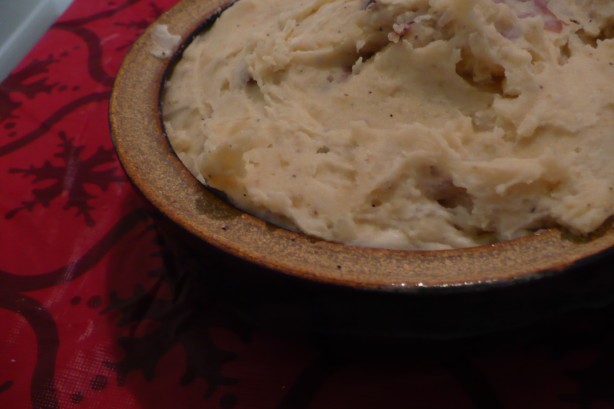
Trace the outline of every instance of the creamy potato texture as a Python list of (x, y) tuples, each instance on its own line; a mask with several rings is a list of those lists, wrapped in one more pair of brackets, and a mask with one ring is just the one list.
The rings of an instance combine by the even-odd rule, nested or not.
[(411, 249), (442, 249), (473, 246), (526, 235), (540, 228), (558, 225), (582, 235), (599, 228), (614, 212), (614, 0), (260, 0), (241, 0), (224, 12), (211, 29), (198, 37), (186, 50), (165, 87), (162, 113), (169, 138), (178, 155), (201, 182), (226, 193), (236, 206), (274, 222), (324, 239), (366, 246)]

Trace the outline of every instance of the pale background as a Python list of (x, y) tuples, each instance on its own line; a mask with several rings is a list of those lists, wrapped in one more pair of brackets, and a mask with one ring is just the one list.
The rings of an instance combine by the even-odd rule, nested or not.
[(50, 26), (70, 4), (73, 0), (0, 0), (0, 81), (2, 81), (21, 60)]

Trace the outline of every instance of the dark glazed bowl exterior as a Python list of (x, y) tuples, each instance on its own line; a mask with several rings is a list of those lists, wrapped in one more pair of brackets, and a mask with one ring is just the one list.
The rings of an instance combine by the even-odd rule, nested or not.
[[(126, 57), (117, 77), (111, 99), (110, 120), (113, 139), (120, 159), (129, 177), (146, 198), (166, 217), (193, 235), (195, 241), (201, 240), (248, 263), (292, 277), (345, 289), (363, 289), (398, 295), (434, 293), (443, 294), (481, 292), (513, 286), (528, 287), (569, 272), (582, 270), (588, 281), (592, 263), (601, 259), (600, 271), (608, 273), (614, 241), (614, 229), (609, 224), (591, 237), (581, 240), (555, 229), (524, 238), (481, 247), (444, 251), (404, 251), (364, 248), (323, 241), (276, 227), (232, 207), (201, 185), (186, 169), (175, 155), (166, 138), (160, 116), (159, 102), (163, 81), (171, 68), (173, 59), (158, 59), (152, 53), (152, 26), (139, 39)], [(182, 43), (174, 58), (178, 58), (183, 48), (195, 34), (209, 25), (220, 12), (232, 3), (222, 1), (184, 0), (161, 17), (155, 24), (166, 24), (171, 33), (181, 35)]]

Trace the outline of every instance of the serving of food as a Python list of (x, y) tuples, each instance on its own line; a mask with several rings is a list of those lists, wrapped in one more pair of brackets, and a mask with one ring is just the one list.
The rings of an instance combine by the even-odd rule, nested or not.
[(182, 0), (150, 26), (129, 51), (117, 75), (110, 104), (111, 135), (126, 173), (148, 201), (175, 224), (191, 233), (195, 244), (212, 245), (239, 258), (293, 277), (345, 286), (408, 293), (427, 289), (468, 291), (566, 276), (581, 270), (584, 284), (594, 265), (614, 252), (614, 230), (612, 226), (612, 168), (607, 160), (612, 151), (612, 4), (608, 1), (389, 1), (283, 2), (284, 8), (270, 0)]
[(323, 239), (370, 247), (434, 250), (476, 246), (527, 235), (541, 229), (558, 225), (581, 237), (599, 228), (614, 212), (614, 81), (614, 3), (610, 0), (292, 0), (240, 0), (223, 13), (210, 30), (192, 40), (165, 85), (162, 105), (165, 128), (174, 149), (193, 175), (210, 187), (223, 191), (234, 205), (269, 221)]

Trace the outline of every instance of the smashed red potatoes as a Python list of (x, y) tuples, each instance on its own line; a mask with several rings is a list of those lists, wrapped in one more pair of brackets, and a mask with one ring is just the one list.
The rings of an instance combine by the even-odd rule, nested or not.
[(167, 133), (177, 154), (200, 182), (225, 192), (236, 206), (276, 223), (327, 240), (366, 246), (406, 249), (443, 249), (473, 246), (527, 235), (541, 228), (560, 225), (578, 234), (590, 233), (614, 214), (614, 1), (602, 0), (239, 0), (187, 48), (164, 89), (163, 112)]

